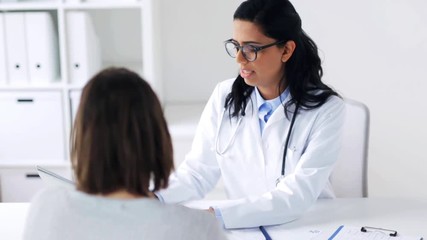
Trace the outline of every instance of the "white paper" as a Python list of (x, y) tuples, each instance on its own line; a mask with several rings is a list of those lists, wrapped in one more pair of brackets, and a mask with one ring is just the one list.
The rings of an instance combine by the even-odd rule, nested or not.
[[(398, 234), (397, 236), (389, 236), (390, 232), (386, 231), (376, 230), (370, 230), (370, 229), (366, 232), (362, 232), (360, 227), (344, 226), (333, 239), (334, 240), (420, 240), (421, 238), (422, 237), (404, 236), (400, 236), (398, 231), (397, 230)], [(331, 236), (333, 233), (332, 231)]]
[[(265, 227), (266, 231), (273, 240), (280, 239), (285, 239), (308, 240), (324, 240), (329, 238), (320, 236), (325, 236), (328, 234), (321, 234), (323, 233), (320, 229), (302, 228), (297, 229), (291, 228), (287, 228), (285, 223), (285, 225), (273, 226), (269, 226)], [(259, 228), (251, 228), (247, 229), (230, 230), (226, 231), (229, 240), (261, 240), (265, 239), (265, 238)]]

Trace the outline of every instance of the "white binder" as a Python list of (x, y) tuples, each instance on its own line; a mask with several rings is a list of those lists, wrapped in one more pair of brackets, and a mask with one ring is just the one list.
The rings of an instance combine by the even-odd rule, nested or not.
[(25, 15), (25, 24), (27, 44), (29, 77), (32, 83), (43, 82), (50, 82), (58, 79), (59, 73), (59, 64), (58, 45), (57, 36), (53, 20), (51, 14), (48, 12), (27, 12)]
[(78, 83), (83, 84), (97, 72), (101, 67), (101, 55), (98, 37), (95, 32), (94, 26), (90, 16), (87, 12), (77, 11), (69, 11), (66, 16), (66, 29), (68, 52), (68, 65), (70, 81), (72, 83)]
[(7, 64), (8, 75), (10, 84), (17, 84), (28, 83), (28, 73), (27, 56), (26, 43), (25, 24), (24, 13), (14, 12), (12, 13), (5, 13), (4, 17), (5, 17), (6, 48)]
[(0, 85), (8, 83), (7, 82), (7, 77), (8, 79), (7, 72), (6, 61), (5, 36), (4, 21), (4, 17), (3, 13), (0, 13)]

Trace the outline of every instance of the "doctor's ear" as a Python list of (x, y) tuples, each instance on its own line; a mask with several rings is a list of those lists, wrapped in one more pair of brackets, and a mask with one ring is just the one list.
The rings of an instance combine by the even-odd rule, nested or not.
[(284, 51), (282, 55), (282, 62), (284, 62), (284, 63), (288, 61), (292, 55), (296, 47), (296, 45), (294, 41), (290, 40), (288, 41), (287, 41), (284, 47)]

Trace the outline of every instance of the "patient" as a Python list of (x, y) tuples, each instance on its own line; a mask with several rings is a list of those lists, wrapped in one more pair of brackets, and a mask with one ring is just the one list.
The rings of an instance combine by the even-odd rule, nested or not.
[(67, 239), (103, 239), (132, 239), (155, 240), (169, 239), (195, 240), (205, 239), (220, 240), (225, 238), (214, 217), (204, 211), (191, 209), (181, 206), (165, 205), (156, 200), (152, 192), (167, 187), (169, 175), (173, 169), (173, 154), (171, 141), (166, 122), (164, 118), (159, 100), (147, 82), (135, 73), (123, 68), (108, 68), (95, 75), (84, 87), (71, 138), (71, 158), (76, 180), (76, 190), (58, 187), (45, 189), (34, 198), (30, 208), (24, 232), (24, 239), (62, 240)]

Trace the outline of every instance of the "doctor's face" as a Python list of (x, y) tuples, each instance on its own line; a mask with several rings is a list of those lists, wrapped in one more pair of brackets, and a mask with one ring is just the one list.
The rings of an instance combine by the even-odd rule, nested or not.
[[(285, 65), (282, 61), (285, 48), (277, 45), (273, 45), (257, 52), (257, 56), (255, 60), (251, 62), (244, 57), (241, 50), (238, 51), (236, 57), (236, 61), (239, 65), (240, 69), (240, 74), (248, 85), (257, 87), (262, 95), (265, 99), (273, 99), (279, 95), (278, 89), (279, 83), (284, 74)], [(249, 21), (239, 20), (234, 20), (233, 42), (234, 42), (241, 46), (250, 45), (258, 47), (270, 44), (277, 42), (277, 40), (265, 36), (257, 25)]]

